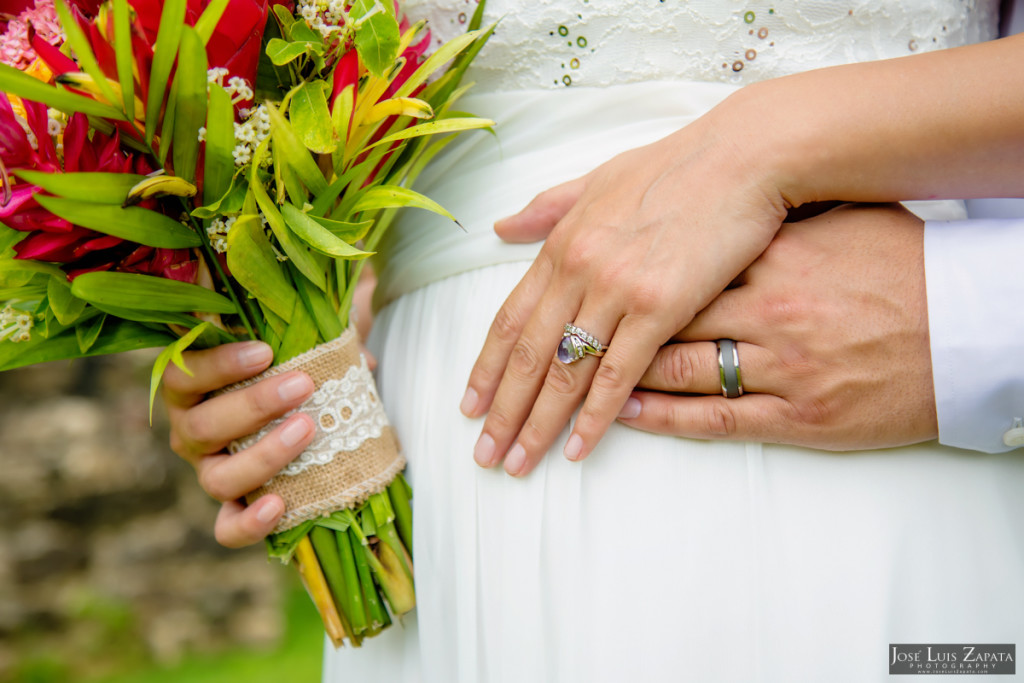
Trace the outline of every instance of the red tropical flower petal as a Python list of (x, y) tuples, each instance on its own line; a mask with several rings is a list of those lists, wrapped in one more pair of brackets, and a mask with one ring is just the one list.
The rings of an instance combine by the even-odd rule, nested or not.
[(28, 260), (37, 260), (64, 263), (74, 261), (74, 248), (82, 236), (76, 232), (60, 234), (37, 232), (29, 235), (14, 247), (17, 259)]

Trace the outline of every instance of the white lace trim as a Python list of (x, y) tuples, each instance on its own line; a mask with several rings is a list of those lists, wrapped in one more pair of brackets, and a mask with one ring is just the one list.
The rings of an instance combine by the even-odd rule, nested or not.
[[(466, 79), (477, 83), (474, 92), (481, 93), (578, 85), (603, 87), (624, 83), (661, 80), (716, 81), (739, 85), (829, 65), (889, 58), (995, 38), (998, 25), (999, 0), (778, 0), (768, 3), (745, 0), (579, 0), (487, 0), (486, 23), (501, 19), (494, 35), (472, 65)], [(477, 3), (472, 0), (406, 0), (403, 6), (411, 18), (427, 18), (436, 45), (464, 31)]]
[(229, 452), (234, 453), (249, 447), (265, 436), (296, 411), (311, 415), (317, 423), (316, 436), (299, 457), (287, 465), (277, 476), (295, 476), (312, 467), (332, 463), (336, 454), (354, 451), (361, 447), (364, 442), (381, 436), (388, 422), (371, 373), (364, 356), (360, 355), (360, 364), (350, 367), (343, 378), (327, 380), (298, 408), (241, 441), (231, 442)]

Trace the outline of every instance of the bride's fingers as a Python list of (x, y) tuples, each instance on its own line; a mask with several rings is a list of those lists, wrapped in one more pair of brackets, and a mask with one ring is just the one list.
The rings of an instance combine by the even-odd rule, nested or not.
[(576, 203), (585, 186), (584, 178), (579, 178), (550, 189), (536, 196), (525, 209), (514, 215), (497, 221), (494, 226), (495, 233), (503, 240), (512, 243), (526, 243), (544, 240), (555, 226)]
[(491, 324), (485, 342), (470, 374), (466, 391), (460, 405), (461, 412), (468, 417), (479, 417), (490, 409), (514, 349), (549, 282), (552, 269), (550, 263), (541, 253), (502, 305)]
[[(713, 395), (721, 393), (721, 379), (717, 343), (702, 341), (698, 342), (670, 344), (661, 348), (637, 384), (638, 389), (675, 393), (684, 393)], [(750, 393), (771, 393), (775, 387), (770, 353), (759, 346), (737, 341), (736, 348), (744, 391)]]
[(562, 337), (565, 322), (576, 318), (577, 305), (568, 303), (580, 300), (575, 292), (568, 291), (565, 296), (557, 295), (550, 288), (540, 300), (535, 310), (518, 338), (507, 353), (507, 362), (500, 367), (495, 364), (500, 382), (491, 404), (478, 441), (474, 449), (474, 458), (479, 465), (487, 467), (497, 464), (510, 449), (530, 414)]
[(576, 420), (564, 450), (564, 456), (571, 460), (581, 460), (589, 454), (621, 411), (636, 383), (641, 377), (660, 346), (659, 331), (649, 323), (636, 322), (627, 317), (621, 321), (605, 355), (601, 358), (585, 401)]
[(630, 398), (636, 401), (635, 417), (620, 417), (622, 423), (645, 431), (697, 439), (751, 440), (749, 441), (800, 443), (805, 435), (799, 433), (798, 422), (789, 400), (768, 394), (749, 394), (733, 399), (717, 396), (681, 396), (656, 392), (635, 391)]
[[(543, 384), (515, 441), (506, 455), (505, 471), (514, 476), (524, 476), (534, 468), (557, 438), (569, 421), (573, 412), (586, 395), (598, 368), (599, 358), (589, 353), (571, 363), (565, 363), (557, 357), (551, 359)], [(600, 342), (614, 337), (615, 320), (602, 323), (590, 323), (603, 317), (596, 311), (583, 309), (575, 319), (574, 325), (579, 331), (577, 339), (585, 343)], [(559, 341), (559, 347), (567, 338), (563, 334)]]
[(303, 414), (294, 414), (251, 447), (232, 454), (220, 453), (200, 457), (196, 464), (197, 475), (201, 487), (212, 497), (222, 502), (237, 499), (258, 488), (275, 475), (290, 462), (299, 456), (315, 435), (315, 428), (312, 418)]
[(255, 432), (272, 420), (301, 405), (314, 392), (314, 384), (308, 375), (297, 370), (268, 378), (250, 386), (211, 398), (189, 409), (168, 407), (172, 424), (171, 439), (172, 450), (195, 464), (198, 457), (223, 450), (231, 441)]
[(233, 383), (247, 379), (266, 369), (273, 360), (271, 347), (262, 342), (239, 342), (198, 351), (190, 351), (183, 354), (186, 367), (192, 372), (191, 376), (171, 363), (163, 375), (162, 392), (168, 406), (189, 407), (199, 402), (206, 394)]
[(284, 503), (280, 496), (269, 494), (262, 497), (252, 505), (248, 507), (237, 501), (229, 501), (222, 504), (215, 523), (215, 539), (222, 545), (229, 548), (240, 548), (257, 543), (270, 534), (285, 511)]

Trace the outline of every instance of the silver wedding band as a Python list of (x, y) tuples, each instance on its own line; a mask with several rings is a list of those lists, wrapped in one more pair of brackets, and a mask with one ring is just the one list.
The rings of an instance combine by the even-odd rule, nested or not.
[(717, 341), (718, 362), (720, 373), (720, 383), (723, 396), (727, 398), (737, 398), (743, 394), (742, 380), (736, 342), (729, 339), (721, 339)]

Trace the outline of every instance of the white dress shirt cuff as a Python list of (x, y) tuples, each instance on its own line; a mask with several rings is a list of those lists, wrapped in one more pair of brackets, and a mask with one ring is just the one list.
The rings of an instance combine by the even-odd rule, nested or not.
[(985, 452), (1002, 452), (1024, 444), (1024, 429), (1014, 430), (1014, 419), (1024, 416), (1024, 274), (1024, 218), (926, 222), (925, 236), (925, 261), (933, 375), (940, 442), (946, 445)]

